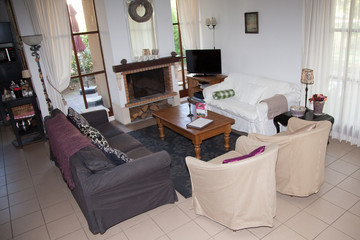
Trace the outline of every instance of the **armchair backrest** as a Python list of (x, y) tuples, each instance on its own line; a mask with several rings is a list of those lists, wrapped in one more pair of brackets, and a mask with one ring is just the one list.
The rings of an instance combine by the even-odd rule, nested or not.
[[(249, 138), (257, 139), (262, 141), (275, 143), (279, 144), (279, 151), (276, 169), (276, 180), (277, 190), (281, 193), (298, 196), (307, 196), (318, 191), (324, 180), (325, 164), (326, 152), (328, 139), (331, 127), (331, 123), (328, 121), (308, 121), (293, 117), (289, 119), (287, 131), (272, 136), (268, 136), (257, 134), (249, 134)], [(311, 124), (316, 124), (315, 128), (307, 131), (295, 132), (298, 129)]]
[[(193, 202), (196, 213), (207, 216), (212, 219), (232, 229), (238, 229), (247, 227), (262, 226), (272, 226), (272, 221), (275, 214), (276, 206), (275, 167), (277, 157), (278, 147), (276, 144), (265, 143), (266, 147), (264, 152), (250, 158), (236, 162), (222, 164), (225, 154), (208, 162), (205, 162), (192, 157), (186, 157), (186, 161), (190, 174), (192, 185)], [(247, 154), (256, 148), (264, 145), (264, 143), (259, 141), (253, 140), (244, 136), (237, 139), (237, 145), (245, 145), (239, 152), (232, 151), (231, 156)]]

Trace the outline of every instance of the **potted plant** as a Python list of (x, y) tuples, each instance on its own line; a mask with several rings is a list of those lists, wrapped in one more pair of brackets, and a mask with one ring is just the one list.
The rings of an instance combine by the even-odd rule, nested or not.
[(309, 99), (310, 103), (313, 102), (314, 110), (314, 114), (317, 115), (322, 115), (322, 113), (325, 101), (327, 100), (327, 96), (325, 96), (322, 94), (315, 94)]

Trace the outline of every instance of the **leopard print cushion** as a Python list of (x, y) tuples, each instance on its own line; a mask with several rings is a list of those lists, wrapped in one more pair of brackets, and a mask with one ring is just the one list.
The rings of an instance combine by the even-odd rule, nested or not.
[(129, 158), (126, 154), (120, 151), (109, 146), (108, 142), (105, 138), (97, 129), (87, 125), (80, 124), (80, 130), (83, 134), (85, 136), (90, 139), (91, 142), (96, 146), (105, 154), (108, 159), (112, 161), (115, 165), (118, 165), (132, 161), (133, 159)]

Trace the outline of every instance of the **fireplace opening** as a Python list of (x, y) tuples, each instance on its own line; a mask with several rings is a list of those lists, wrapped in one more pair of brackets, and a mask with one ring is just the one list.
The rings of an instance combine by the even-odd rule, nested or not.
[(127, 82), (130, 101), (135, 99), (138, 100), (151, 96), (158, 94), (163, 94), (166, 90), (165, 85), (164, 72), (163, 67), (159, 69), (155, 69), (147, 71), (140, 72), (129, 74), (127, 76)]

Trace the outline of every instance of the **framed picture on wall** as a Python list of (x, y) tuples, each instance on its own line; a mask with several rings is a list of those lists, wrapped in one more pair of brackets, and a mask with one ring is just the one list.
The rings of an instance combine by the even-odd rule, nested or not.
[(245, 33), (259, 33), (258, 18), (258, 12), (247, 12), (249, 13), (245, 13)]

